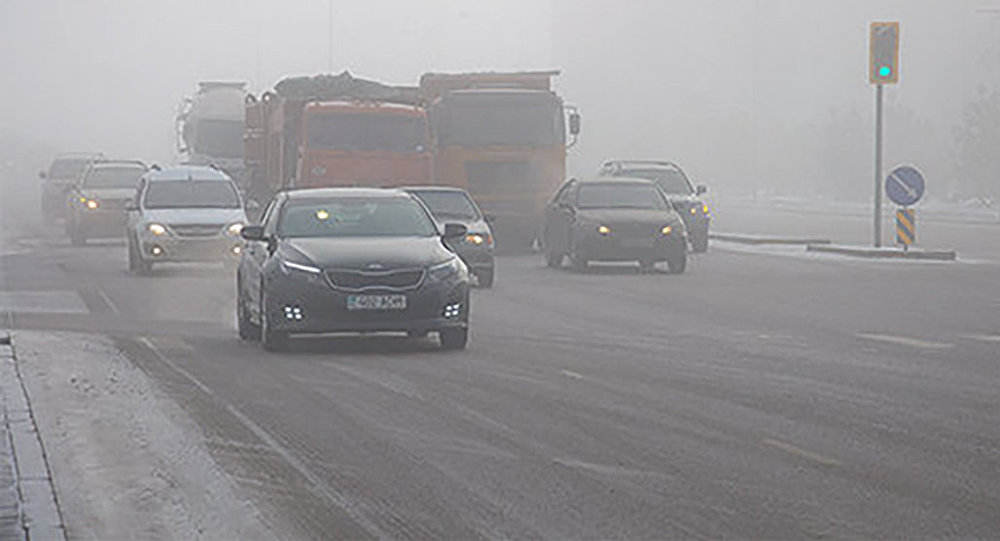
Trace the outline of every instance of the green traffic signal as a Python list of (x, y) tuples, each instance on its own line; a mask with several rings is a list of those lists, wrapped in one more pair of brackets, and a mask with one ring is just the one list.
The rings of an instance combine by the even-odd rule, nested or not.
[(888, 77), (891, 73), (891, 68), (887, 66), (882, 66), (879, 70), (879, 76), (882, 77)]

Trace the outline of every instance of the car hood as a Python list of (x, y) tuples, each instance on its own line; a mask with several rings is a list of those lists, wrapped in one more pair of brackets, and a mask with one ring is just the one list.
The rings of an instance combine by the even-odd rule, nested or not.
[(621, 223), (626, 222), (649, 223), (666, 223), (679, 221), (680, 217), (675, 211), (667, 209), (660, 210), (654, 209), (637, 209), (628, 208), (624, 209), (582, 209), (577, 212), (578, 219), (590, 222)]
[(311, 263), (322, 268), (330, 268), (368, 270), (387, 270), (392, 269), (422, 267), (444, 262), (454, 257), (454, 253), (447, 249), (443, 244), (440, 237), (357, 237), (335, 238), (328, 237), (283, 239), (280, 244), (286, 256), (294, 260), (297, 256), (304, 256)]
[(247, 219), (243, 209), (197, 208), (185, 208), (183, 209), (146, 209), (143, 214), (146, 220), (152, 222), (159, 222), (167, 224), (225, 224), (237, 222), (247, 223)]

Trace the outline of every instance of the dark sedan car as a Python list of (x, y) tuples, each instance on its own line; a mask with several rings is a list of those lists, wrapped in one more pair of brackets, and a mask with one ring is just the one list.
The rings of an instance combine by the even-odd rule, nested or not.
[(476, 203), (466, 191), (459, 188), (436, 186), (428, 187), (407, 187), (403, 189), (419, 198), (428, 208), (439, 223), (450, 222), (462, 223), (469, 229), (466, 235), (448, 243), (468, 266), (477, 279), (479, 287), (488, 288), (493, 286), (495, 274), (495, 244), (492, 228)]
[(652, 270), (656, 262), (667, 261), (670, 274), (684, 273), (687, 256), (687, 244), (683, 221), (653, 182), (645, 179), (621, 177), (600, 177), (592, 180), (569, 180), (562, 186), (546, 209), (543, 236), (547, 263), (550, 267), (559, 268), (567, 255), (576, 269), (585, 269), (590, 261), (638, 261), (644, 271)]
[(684, 221), (693, 252), (704, 252), (708, 250), (711, 215), (708, 206), (701, 197), (708, 189), (703, 185), (693, 186), (683, 170), (677, 164), (670, 162), (635, 160), (612, 160), (604, 163), (600, 171), (601, 175), (645, 178), (654, 181), (667, 197)]
[(296, 190), (277, 194), (265, 210), (261, 225), (247, 226), (241, 231), (248, 244), (241, 259), (237, 275), (237, 320), (241, 339), (260, 339), (267, 350), (284, 348), (291, 334), (349, 332), (405, 332), (415, 337), (437, 332), (444, 349), (464, 349), (468, 337), (470, 276), (466, 265), (443, 242), (466, 235), (468, 229), (460, 224), (446, 224), (442, 233), (424, 206), (410, 194), (399, 190), (344, 188)]

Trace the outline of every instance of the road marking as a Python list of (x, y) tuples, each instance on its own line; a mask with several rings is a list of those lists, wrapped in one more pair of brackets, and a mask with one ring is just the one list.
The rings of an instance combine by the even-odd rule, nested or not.
[(86, 305), (75, 291), (54, 291), (0, 291), (0, 312), (6, 311), (18, 313), (73, 314), (86, 314), (90, 312)]
[(103, 290), (98, 290), (98, 294), (102, 300), (114, 314), (119, 314), (121, 313), (119, 309), (116, 305), (110, 298)]
[(361, 528), (379, 538), (391, 537), (366, 516), (371, 512), (363, 502), (355, 500), (325, 482), (268, 432), (238, 409), (218, 396), (206, 385), (182, 367), (172, 361), (146, 337), (139, 337), (139, 341), (146, 345), (159, 360), (203, 391), (255, 435), (276, 454), (283, 459), (307, 481), (315, 493), (342, 510), (359, 524)]
[(982, 334), (978, 335), (965, 335), (962, 337), (966, 338), (990, 343), (1000, 343), (1000, 335), (991, 335)]
[(152, 336), (147, 338), (143, 338), (148, 344), (152, 344), (160, 351), (193, 351), (194, 347), (190, 345), (187, 341), (180, 337), (168, 336)]
[(926, 349), (946, 349), (954, 347), (954, 344), (927, 341), (906, 337), (892, 335), (868, 333), (857, 333), (857, 337), (894, 344)]
[(616, 465), (610, 465), (586, 462), (568, 458), (562, 458), (558, 457), (551, 460), (556, 463), (566, 467), (585, 470), (595, 473), (607, 475), (631, 477), (636, 477), (642, 479), (656, 478), (665, 479), (673, 479), (676, 477), (665, 473), (655, 471), (634, 469)]
[(585, 380), (584, 376), (576, 372), (568, 370), (561, 370), (561, 373), (566, 376), (575, 379), (583, 380), (584, 378)]
[(843, 464), (841, 461), (812, 452), (791, 444), (769, 438), (762, 439), (763, 444), (780, 449), (786, 452), (824, 465), (833, 466), (838, 466)]

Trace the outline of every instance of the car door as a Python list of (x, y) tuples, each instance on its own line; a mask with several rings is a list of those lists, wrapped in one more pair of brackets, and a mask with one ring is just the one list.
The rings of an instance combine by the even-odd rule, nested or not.
[[(246, 306), (259, 322), (258, 308), (260, 304), (261, 293), (260, 288), (264, 264), (271, 255), (267, 242), (252, 241), (247, 243), (243, 260), (240, 267), (242, 285), (247, 302)], [(271, 201), (262, 215), (261, 224), (264, 228), (265, 235), (269, 238), (275, 236), (278, 215), (283, 199), (279, 196)]]
[(572, 205), (577, 184), (576, 180), (571, 180), (563, 186), (546, 209), (545, 224), (545, 241), (557, 253), (568, 253), (570, 232), (575, 215)]

